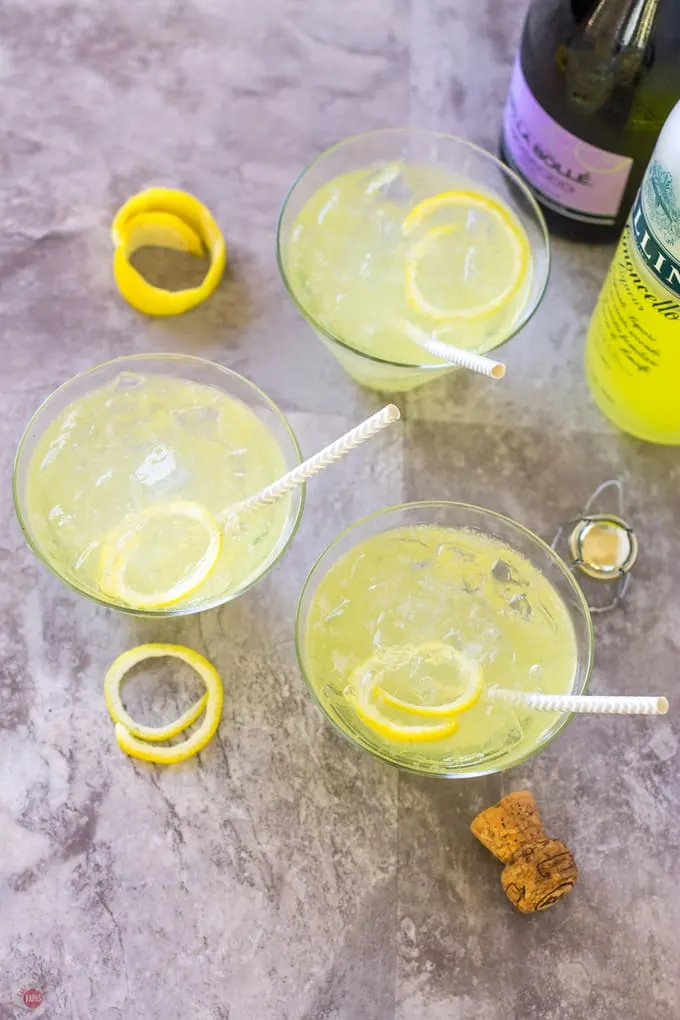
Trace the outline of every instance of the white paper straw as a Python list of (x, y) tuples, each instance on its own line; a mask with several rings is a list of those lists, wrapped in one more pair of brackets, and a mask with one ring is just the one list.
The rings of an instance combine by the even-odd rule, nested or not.
[(504, 378), (506, 371), (505, 365), (485, 356), (479, 355), (454, 347), (439, 340), (411, 322), (404, 320), (400, 325), (412, 340), (420, 347), (432, 355), (452, 364), (495, 379)]
[(658, 696), (556, 695), (490, 688), (487, 692), (488, 696), (494, 700), (500, 700), (539, 711), (581, 713), (644, 715), (666, 715), (670, 705), (666, 697)]
[(390, 404), (286, 474), (281, 478), (247, 499), (223, 512), (221, 516), (225, 518), (244, 509), (272, 504), (306, 481), (338, 460), (400, 418), (400, 411), (395, 405)]

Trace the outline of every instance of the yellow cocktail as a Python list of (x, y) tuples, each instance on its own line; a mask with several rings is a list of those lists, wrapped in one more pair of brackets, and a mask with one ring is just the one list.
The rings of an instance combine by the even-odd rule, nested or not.
[(590, 674), (591, 634), (588, 609), (575, 581), (551, 549), (516, 524), (491, 512), (458, 504), (424, 503), (389, 509), (350, 528), (318, 562), (301, 597), (297, 634), (300, 663), (316, 699), (332, 721), (348, 736), (383, 759), (414, 771), (445, 775), (481, 774), (504, 769), (528, 756), (548, 741), (566, 721), (564, 717), (522, 709), (487, 695), (495, 690), (581, 693)]
[(424, 337), (475, 353), (485, 353), (505, 342), (528, 320), (542, 295), (548, 272), (547, 236), (539, 210), (519, 181), (492, 156), (462, 140), (426, 132), (386, 131), (348, 139), (321, 156), (295, 184), (284, 206), (279, 227), (279, 260), (284, 281), (302, 311), (339, 360), (359, 382), (376, 389), (407, 389), (446, 370), (446, 363), (425, 351), (416, 338)]
[(282, 553), (298, 520), (302, 497), (295, 493), (272, 505), (251, 510), (229, 528), (222, 513), (276, 479), (300, 459), (294, 437), (276, 407), (247, 380), (216, 365), (190, 357), (139, 357), (121, 359), (96, 368), (62, 387), (42, 407), (27, 430), (16, 464), (15, 493), (20, 521), (34, 549), (54, 572), (84, 594), (129, 611), (156, 613), (192, 612), (234, 597), (256, 581)]

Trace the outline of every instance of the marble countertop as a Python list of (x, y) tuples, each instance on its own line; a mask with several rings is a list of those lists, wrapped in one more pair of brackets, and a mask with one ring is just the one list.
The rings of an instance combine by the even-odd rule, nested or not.
[[(304, 521), (289, 555), (254, 592), (222, 610), (176, 622), (135, 621), (81, 601), (33, 560), (13, 516), (9, 478), (14, 450), (30, 413), (58, 383), (96, 362), (129, 352), (189, 352), (219, 361), (253, 378), (286, 412), (308, 454), (378, 407), (381, 399), (354, 386), (300, 319), (277, 276), (273, 239), (278, 208), (287, 187), (308, 159), (342, 136), (367, 128), (407, 124), (444, 129), (494, 148), (524, 6), (519, 0), (192, 0), (108, 0), (11, 0), (3, 6), (0, 72), (3, 105), (0, 192), (0, 319), (3, 339), (0, 729), (0, 1019), (27, 1015), (19, 989), (36, 988), (44, 999), (35, 1016), (106, 1020), (572, 1020), (672, 1020), (680, 1015), (680, 791), (678, 714), (662, 720), (579, 717), (542, 755), (501, 777), (465, 782), (425, 781), (388, 769), (340, 740), (311, 703), (295, 663), (292, 634), (296, 597), (312, 560), (345, 524), (386, 504), (412, 498), (460, 498), (505, 512), (548, 538), (604, 478), (620, 477), (642, 548), (626, 607), (596, 620), (595, 691), (679, 693), (680, 605), (680, 452), (644, 445), (614, 432), (590, 402), (581, 368), (584, 330), (611, 252), (556, 242), (550, 291), (531, 325), (506, 348), (509, 375), (502, 385), (458, 374), (401, 399), (405, 422), (310, 485)], [(206, 306), (175, 320), (147, 320), (122, 303), (112, 286), (109, 223), (121, 200), (151, 182), (177, 185), (198, 194), (214, 212), (231, 246), (226, 282)], [(226, 677), (226, 704), (219, 736), (197, 760), (169, 769), (134, 764), (118, 751), (102, 697), (103, 672), (119, 651), (145, 640), (174, 640), (204, 651)], [(507, 791), (532, 788), (550, 832), (569, 842), (579, 862), (581, 880), (567, 900), (539, 916), (518, 916), (501, 893), (498, 865), (467, 831), (472, 816)], [(139, 696), (171, 713), (179, 691), (166, 684)]]

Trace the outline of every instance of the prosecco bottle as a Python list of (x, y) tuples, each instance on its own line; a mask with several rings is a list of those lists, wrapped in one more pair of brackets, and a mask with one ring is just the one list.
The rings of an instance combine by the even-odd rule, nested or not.
[(533, 0), (528, 12), (508, 94), (501, 136), (501, 156), (528, 184), (542, 208), (551, 231), (574, 239), (593, 242), (614, 240), (621, 232), (661, 127), (680, 94), (680, 0)]

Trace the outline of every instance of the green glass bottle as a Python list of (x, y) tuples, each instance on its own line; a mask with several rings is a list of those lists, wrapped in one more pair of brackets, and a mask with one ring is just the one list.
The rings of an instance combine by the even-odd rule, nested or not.
[(680, 0), (533, 0), (527, 16), (511, 82), (502, 129), (501, 154), (531, 188), (542, 207), (551, 230), (574, 239), (594, 242), (615, 240), (622, 229), (659, 132), (680, 93)]

